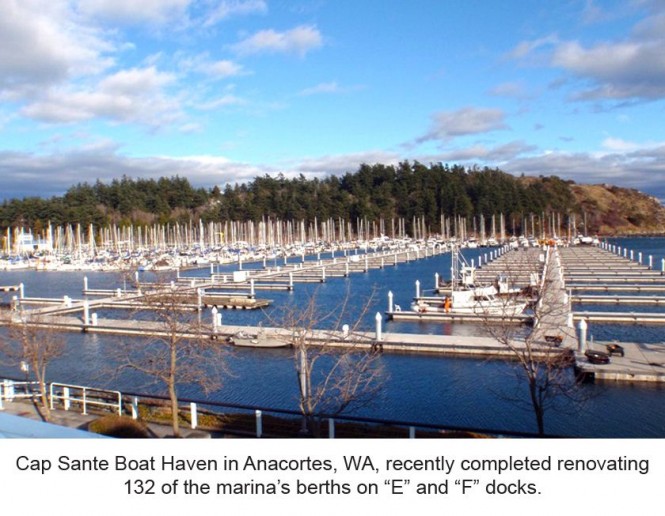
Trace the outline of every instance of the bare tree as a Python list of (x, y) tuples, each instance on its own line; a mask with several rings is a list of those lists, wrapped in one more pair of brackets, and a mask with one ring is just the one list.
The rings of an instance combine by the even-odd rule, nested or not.
[[(319, 434), (320, 430), (316, 422), (318, 413), (333, 415), (354, 410), (371, 402), (381, 389), (385, 378), (385, 371), (381, 363), (379, 349), (374, 341), (358, 330), (371, 304), (371, 298), (365, 302), (360, 311), (353, 314), (353, 323), (347, 326), (343, 319), (349, 315), (349, 292), (338, 306), (324, 310), (318, 302), (316, 290), (304, 307), (290, 306), (286, 308), (278, 325), (288, 331), (286, 338), (294, 350), (294, 368), (297, 375), (299, 394), (299, 408), (303, 417), (303, 433)], [(326, 330), (316, 329), (325, 326)]]
[[(556, 406), (564, 399), (580, 402), (584, 400), (573, 373), (574, 357), (572, 348), (575, 342), (575, 331), (569, 323), (569, 303), (562, 289), (550, 248), (535, 255), (521, 250), (513, 253), (517, 257), (504, 273), (512, 284), (524, 284), (524, 279), (536, 274), (540, 279), (538, 287), (529, 289), (534, 328), (529, 330), (517, 324), (508, 317), (496, 319), (485, 318), (484, 325), (488, 333), (498, 341), (508, 351), (520, 379), (525, 381), (528, 392), (528, 405), (533, 412), (539, 435), (545, 435), (545, 413)], [(521, 398), (513, 398), (518, 404)], [(546, 264), (544, 259), (545, 253), (548, 258)]]
[(8, 338), (0, 341), (0, 354), (7, 361), (13, 365), (20, 366), (25, 373), (28, 380), (34, 379), (38, 387), (38, 403), (35, 403), (35, 407), (40, 417), (45, 421), (51, 421), (51, 414), (49, 394), (47, 386), (47, 370), (50, 363), (64, 353), (65, 345), (64, 339), (48, 326), (48, 321), (25, 310), (12, 314), (8, 332)]
[(156, 282), (150, 285), (142, 285), (143, 295), (137, 302), (137, 308), (131, 314), (137, 325), (141, 325), (147, 341), (123, 341), (114, 352), (117, 362), (117, 372), (129, 369), (142, 373), (151, 381), (165, 386), (170, 401), (171, 421), (174, 436), (180, 436), (178, 401), (178, 386), (184, 384), (196, 384), (206, 393), (219, 388), (227, 371), (226, 348), (202, 329), (200, 308), (189, 303), (186, 295), (177, 286), (173, 286), (162, 277), (158, 277)]

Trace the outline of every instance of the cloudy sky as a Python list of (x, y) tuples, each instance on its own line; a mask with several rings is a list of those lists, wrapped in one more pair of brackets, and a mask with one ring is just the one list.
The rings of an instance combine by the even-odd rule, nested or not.
[(459, 0), (0, 0), (0, 198), (62, 194), (71, 184), (121, 177), (186, 176), (197, 186), (211, 187), (274, 173), (324, 175), (355, 171), (360, 163), (396, 163), (402, 160), (499, 167), (514, 174), (556, 175), (583, 183), (610, 183), (637, 188), (665, 200), (665, 0)]

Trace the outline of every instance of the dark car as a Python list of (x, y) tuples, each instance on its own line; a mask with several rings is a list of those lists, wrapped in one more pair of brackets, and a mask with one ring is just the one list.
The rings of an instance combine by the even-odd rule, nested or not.
[(610, 361), (610, 355), (605, 352), (593, 350), (588, 350), (584, 353), (588, 361), (593, 364), (608, 364)]

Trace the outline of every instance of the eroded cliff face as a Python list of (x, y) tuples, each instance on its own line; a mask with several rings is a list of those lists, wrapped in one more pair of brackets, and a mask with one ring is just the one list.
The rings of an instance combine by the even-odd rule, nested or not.
[(575, 184), (570, 185), (580, 209), (585, 213), (588, 228), (587, 232), (602, 235), (657, 234), (665, 234), (665, 207), (655, 198), (633, 189), (623, 188), (610, 185), (588, 185)]

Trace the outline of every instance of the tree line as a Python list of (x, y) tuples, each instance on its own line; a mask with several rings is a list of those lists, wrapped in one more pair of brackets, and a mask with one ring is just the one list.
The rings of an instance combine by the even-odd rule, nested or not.
[(0, 206), (0, 229), (21, 226), (39, 232), (49, 223), (56, 225), (79, 223), (83, 225), (170, 223), (202, 220), (206, 222), (227, 220), (256, 221), (266, 218), (312, 222), (330, 219), (356, 220), (405, 219), (408, 231), (412, 219), (424, 220), (433, 231), (440, 231), (441, 217), (459, 216), (468, 219), (482, 215), (487, 220), (494, 215), (502, 214), (520, 229), (526, 216), (554, 211), (565, 214), (578, 210), (570, 181), (565, 181), (555, 176), (534, 178), (516, 177), (496, 168), (466, 168), (460, 165), (434, 164), (427, 165), (405, 161), (396, 165), (362, 164), (357, 171), (338, 176), (308, 179), (303, 176), (288, 178), (281, 174), (274, 176), (264, 175), (246, 183), (195, 189), (186, 178), (134, 179), (123, 177), (106, 184), (101, 182), (76, 184), (63, 195), (47, 199), (36, 197), (6, 200)]

